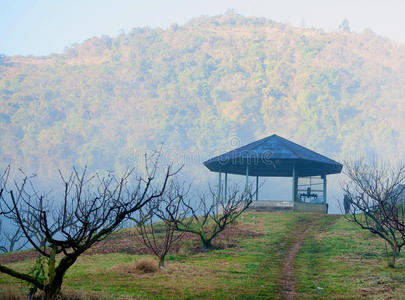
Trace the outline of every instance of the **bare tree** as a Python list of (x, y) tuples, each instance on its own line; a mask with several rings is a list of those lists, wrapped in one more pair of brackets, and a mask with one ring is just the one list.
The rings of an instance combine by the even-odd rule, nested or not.
[[(0, 176), (0, 196), (1, 198), (5, 190), (9, 175), (10, 169), (9, 165)], [(2, 216), (8, 212), (2, 203), (0, 201), (0, 216)]]
[(187, 214), (187, 211), (180, 211), (181, 200), (186, 195), (187, 191), (178, 183), (172, 181), (161, 197), (155, 199), (139, 210), (138, 218), (132, 218), (137, 223), (139, 232), (142, 238), (144, 245), (150, 249), (159, 258), (159, 268), (163, 270), (165, 263), (165, 258), (171, 248), (176, 242), (180, 241), (184, 234), (182, 233), (176, 233), (174, 224), (180, 220), (184, 220)]
[(405, 179), (405, 164), (396, 170), (383, 163), (366, 164), (360, 160), (355, 162), (346, 164), (346, 169), (345, 173), (349, 180), (344, 185), (343, 189), (350, 202), (350, 215), (349, 220), (357, 224), (363, 229), (367, 230), (385, 240), (390, 246), (392, 250), (392, 260), (391, 265), (394, 266), (396, 257), (400, 253), (401, 247), (405, 245), (405, 215), (404, 206), (401, 202), (402, 184)]
[(170, 216), (177, 231), (184, 232), (189, 232), (198, 235), (200, 238), (205, 251), (212, 248), (212, 242), (226, 227), (228, 225), (232, 223), (248, 208), (252, 201), (252, 195), (250, 186), (240, 193), (236, 185), (229, 190), (226, 198), (218, 198), (218, 194), (209, 187), (209, 194), (203, 193), (198, 196), (197, 203), (193, 203), (191, 199), (181, 198), (181, 210), (190, 212), (191, 216), (188, 218), (182, 218), (176, 219), (175, 216)]
[[(6, 207), (0, 203), (0, 253), (5, 253), (20, 250), (26, 246), (27, 242), (23, 237), (23, 232), (14, 222), (10, 221), (6, 222), (6, 224), (3, 224), (3, 221), (8, 221), (4, 219), (6, 214), (7, 214), (7, 210), (2, 210)], [(0, 198), (1, 198), (7, 182), (9, 175), (10, 169), (8, 166), (0, 176)], [(7, 229), (3, 228), (7, 226)]]
[[(79, 256), (96, 243), (104, 239), (122, 224), (124, 220), (153, 200), (162, 196), (170, 179), (176, 172), (172, 173), (169, 165), (163, 176), (162, 180), (157, 180), (157, 162), (151, 169), (147, 169), (147, 178), (136, 177), (133, 170), (127, 172), (121, 177), (117, 177), (112, 174), (88, 176), (85, 168), (82, 172), (74, 169), (68, 178), (60, 174), (64, 189), (59, 200), (52, 198), (51, 193), (38, 193), (32, 178), (25, 176), (20, 183), (15, 180), (13, 188), (3, 192), (1, 199), (2, 206), (6, 208), (5, 216), (16, 222), (26, 238), (39, 255), (45, 258), (48, 266), (48, 273), (46, 278), (40, 278), (0, 265), (0, 272), (28, 282), (36, 288), (44, 291), (46, 299), (55, 299), (59, 296), (65, 273), (76, 261)], [(44, 240), (34, 238), (40, 235)]]
[(12, 227), (8, 230), (3, 230), (1, 220), (0, 221), (0, 229), (1, 233), (0, 242), (0, 253), (6, 253), (15, 251), (23, 249), (28, 243), (28, 241), (24, 238), (24, 234), (21, 228), (18, 227), (13, 224), (9, 224), (8, 227)]

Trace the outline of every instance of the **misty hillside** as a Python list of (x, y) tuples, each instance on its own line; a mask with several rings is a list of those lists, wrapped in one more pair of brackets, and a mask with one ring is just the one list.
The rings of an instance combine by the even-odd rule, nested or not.
[(185, 170), (192, 176), (204, 177), (203, 168), (200, 164), (203, 160), (259, 138), (275, 133), (336, 159), (366, 154), (385, 153), (391, 159), (404, 158), (405, 140), (405, 47), (367, 30), (359, 34), (346, 31), (327, 32), (316, 29), (302, 29), (260, 18), (249, 18), (231, 13), (215, 17), (203, 17), (193, 20), (182, 26), (174, 25), (167, 29), (136, 28), (115, 38), (104, 36), (91, 38), (81, 44), (66, 49), (65, 53), (41, 57), (0, 57), (0, 166), (8, 164), (49, 176), (58, 168), (66, 169), (73, 165), (88, 166), (92, 169), (122, 169), (142, 158), (143, 151), (157, 148), (163, 142), (171, 159), (202, 167)]

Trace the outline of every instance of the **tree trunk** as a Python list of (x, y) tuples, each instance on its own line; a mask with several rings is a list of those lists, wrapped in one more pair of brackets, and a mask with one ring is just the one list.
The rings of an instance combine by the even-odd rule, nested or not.
[[(45, 294), (45, 299), (48, 300), (53, 300), (58, 299), (61, 293), (61, 289), (65, 272), (67, 271), (69, 267), (73, 265), (77, 258), (80, 254), (77, 254), (77, 256), (69, 257), (64, 257), (60, 262), (58, 266), (53, 270), (51, 270), (50, 276), (52, 276), (53, 277), (49, 278), (49, 283), (45, 286), (44, 290)], [(51, 268), (55, 268), (52, 265), (52, 261), (51, 263)]]
[(395, 267), (395, 262), (397, 254), (397, 250), (398, 246), (397, 241), (395, 241), (393, 249), (393, 253), (391, 266), (394, 267)]
[(163, 257), (159, 257), (159, 269), (163, 270), (164, 268), (165, 260), (164, 262), (165, 256), (161, 256)]
[(55, 281), (51, 282), (45, 286), (44, 292), (45, 294), (45, 299), (48, 300), (53, 300), (58, 299), (59, 295), (60, 297), (62, 282), (60, 281), (59, 283), (57, 280), (53, 280)]
[(211, 240), (204, 240), (202, 241), (203, 243), (203, 251), (205, 252), (212, 248), (212, 245)]
[(56, 254), (56, 247), (52, 248), (50, 255), (48, 259), (48, 279), (51, 283), (54, 280), (55, 274), (56, 255)]

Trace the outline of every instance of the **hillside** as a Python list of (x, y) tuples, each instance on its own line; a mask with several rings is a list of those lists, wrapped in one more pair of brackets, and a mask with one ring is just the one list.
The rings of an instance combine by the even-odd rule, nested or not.
[(39, 57), (0, 57), (0, 166), (10, 164), (52, 179), (57, 168), (66, 169), (73, 165), (86, 165), (93, 169), (121, 169), (141, 161), (145, 150), (156, 149), (163, 141), (170, 159), (178, 163), (187, 162), (186, 174), (203, 182), (207, 176), (201, 164), (204, 159), (239, 145), (275, 133), (337, 159), (358, 155), (383, 154), (392, 159), (404, 158), (405, 133), (405, 47), (379, 36), (368, 30), (358, 33), (342, 31), (330, 32), (314, 29), (302, 29), (260, 18), (246, 17), (231, 13), (214, 17), (201, 17), (181, 26), (174, 25), (167, 29), (136, 28), (115, 38), (94, 37), (81, 44), (66, 49), (65, 53)]
[[(217, 238), (214, 243), (218, 248), (209, 252), (202, 252), (198, 238), (188, 237), (167, 256), (165, 271), (144, 274), (134, 269), (134, 263), (147, 255), (134, 229), (121, 230), (80, 257), (75, 265), (67, 272), (63, 287), (66, 294), (83, 295), (93, 299), (188, 299), (192, 298), (207, 299), (289, 299), (292, 295), (299, 299), (403, 299), (405, 295), (405, 287), (403, 280), (405, 273), (405, 260), (402, 254), (397, 260), (395, 269), (388, 267), (384, 243), (381, 239), (345, 220), (343, 216), (303, 214), (295, 213), (248, 213), (241, 216), (236, 225), (231, 226)], [(19, 254), (1, 255), (0, 259), (2, 263), (14, 261), (12, 266), (20, 270), (29, 270), (34, 264), (35, 256), (26, 251)], [(27, 285), (0, 273), (0, 297), (14, 288), (22, 292)], [(300, 239), (299, 246), (293, 256), (290, 255)]]

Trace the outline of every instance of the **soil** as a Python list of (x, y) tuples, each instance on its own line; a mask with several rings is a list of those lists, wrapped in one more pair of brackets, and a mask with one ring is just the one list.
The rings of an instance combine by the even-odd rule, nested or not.
[[(144, 246), (141, 237), (135, 229), (129, 229), (124, 231), (120, 231), (113, 234), (106, 239), (94, 245), (83, 254), (86, 255), (103, 254), (116, 253), (125, 253), (137, 255), (142, 254), (153, 254), (152, 250)], [(251, 238), (263, 235), (254, 231), (246, 229), (240, 229), (236, 225), (227, 227), (224, 231), (219, 234), (213, 242), (214, 248), (235, 248), (241, 238)], [(171, 253), (181, 253), (186, 246), (188, 252), (196, 253), (203, 252), (200, 240), (197, 235), (189, 233), (185, 233), (182, 240), (187, 241), (188, 245), (183, 242), (172, 244)], [(7, 264), (28, 259), (35, 259), (38, 255), (36, 251), (23, 251), (0, 255), (0, 264)]]
[(306, 234), (311, 228), (311, 224), (308, 224), (306, 228), (305, 228), (299, 232), (295, 241), (284, 258), (282, 270), (281, 284), (282, 288), (281, 299), (296, 299), (295, 286), (295, 274), (294, 265), (295, 259), (301, 247), (304, 238)]

